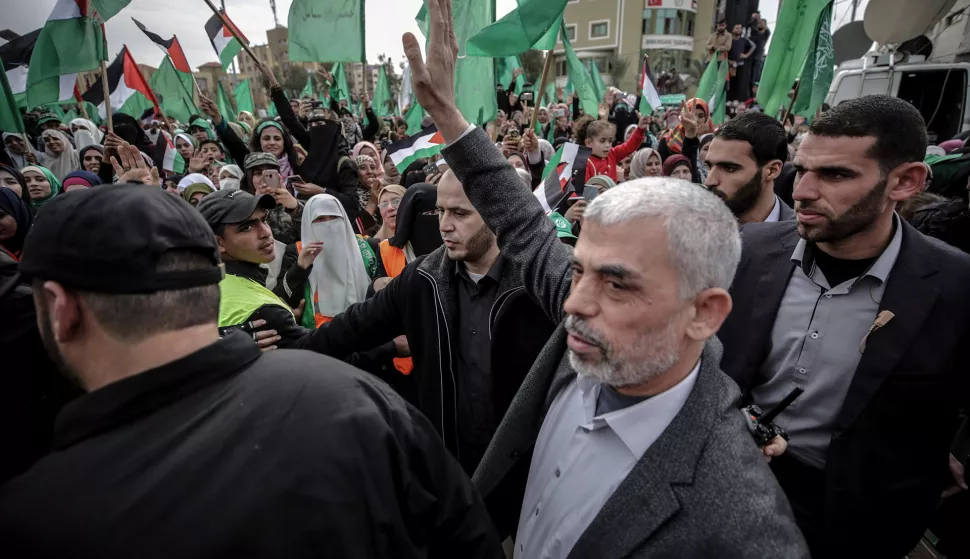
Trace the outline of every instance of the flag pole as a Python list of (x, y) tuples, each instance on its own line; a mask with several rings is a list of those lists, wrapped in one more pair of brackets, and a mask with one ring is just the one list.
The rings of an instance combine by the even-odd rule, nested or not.
[(87, 120), (91, 120), (90, 119), (83, 101), (77, 104), (80, 112), (83, 118)]
[(113, 134), (113, 126), (112, 111), (110, 99), (110, 93), (108, 81), (107, 67), (106, 63), (103, 59), (101, 62), (102, 84), (106, 115), (107, 130)]
[(547, 53), (542, 73), (538, 95), (534, 104), (534, 108), (530, 123), (529, 130), (534, 130), (537, 121), (538, 113), (537, 108), (541, 106), (542, 99), (544, 94), (552, 61), (554, 57), (554, 49), (550, 49)]
[(781, 121), (782, 125), (784, 126), (792, 110), (797, 98), (800, 86), (800, 79), (794, 85), (793, 93), (792, 94), (792, 98), (787, 108)]
[(240, 43), (243, 48), (255, 63), (259, 64), (259, 61), (255, 54), (251, 49), (246, 41), (241, 37), (237, 33), (234, 26), (229, 24), (229, 23), (224, 16), (214, 5), (210, 0), (204, 0), (208, 6), (216, 16), (230, 32)]

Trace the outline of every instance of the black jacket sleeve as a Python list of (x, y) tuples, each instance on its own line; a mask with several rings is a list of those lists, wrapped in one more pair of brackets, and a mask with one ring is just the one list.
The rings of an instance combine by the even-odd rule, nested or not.
[(367, 122), (366, 126), (362, 131), (362, 136), (365, 141), (373, 142), (380, 129), (380, 121), (376, 114), (372, 108), (366, 108), (366, 114)]
[(312, 267), (303, 270), (295, 261), (279, 280), (272, 291), (292, 308), (297, 308), (304, 297), (304, 288)]
[(659, 145), (657, 148), (657, 150), (660, 155), (662, 161), (666, 160), (672, 154), (665, 139), (661, 139), (657, 141), (659, 141)]
[(306, 149), (310, 150), (310, 135), (299, 120), (293, 111), (289, 101), (285, 94), (281, 88), (271, 88), (271, 95), (275, 106), (280, 117), (281, 121), (291, 135)]
[(359, 199), (357, 193), (357, 187), (359, 180), (356, 166), (348, 159), (342, 159), (338, 161), (337, 183), (328, 185), (320, 185), (327, 189), (327, 193), (335, 197), (341, 204), (344, 208), (350, 221), (353, 221), (358, 215), (360, 210), (359, 205)]
[(692, 179), (692, 182), (700, 184), (700, 175), (697, 168), (697, 158), (699, 146), (699, 138), (687, 138), (685, 137), (683, 142), (682, 153), (690, 162)]
[(215, 128), (219, 137), (232, 159), (233, 159), (241, 168), (246, 156), (251, 152), (245, 144), (228, 125), (227, 119), (223, 118)]

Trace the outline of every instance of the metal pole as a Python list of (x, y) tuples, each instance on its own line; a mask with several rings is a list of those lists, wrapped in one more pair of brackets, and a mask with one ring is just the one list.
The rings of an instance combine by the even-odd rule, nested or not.
[(102, 85), (106, 114), (106, 118), (107, 128), (109, 132), (113, 132), (113, 124), (112, 111), (110, 99), (110, 94), (108, 80), (107, 67), (106, 63), (102, 59), (101, 63), (102, 81)]
[(853, 0), (852, 2), (852, 6), (850, 22), (855, 21), (857, 12), (858, 4), (858, 0)]

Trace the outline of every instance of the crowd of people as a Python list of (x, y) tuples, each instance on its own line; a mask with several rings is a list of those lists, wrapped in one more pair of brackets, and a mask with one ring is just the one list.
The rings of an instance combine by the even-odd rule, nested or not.
[[(269, 69), (264, 67), (278, 118), (223, 114), (208, 98), (188, 123), (115, 114), (110, 131), (82, 118), (64, 123), (52, 114), (28, 114), (29, 134), (3, 133), (0, 172), (0, 340), (9, 383), (3, 397), (5, 454), (0, 471), (0, 547), (16, 556), (122, 556), (455, 557), (904, 557), (932, 524), (956, 557), (964, 544), (945, 527), (969, 511), (964, 474), (968, 385), (959, 356), (970, 331), (970, 239), (965, 136), (929, 148), (923, 117), (906, 102), (886, 96), (865, 96), (785, 124), (753, 107), (716, 126), (704, 99), (640, 115), (638, 97), (610, 87), (597, 115), (584, 114), (572, 95), (539, 102), (498, 83), (499, 117), (481, 128), (467, 123), (455, 105), (454, 65), (457, 55), (448, 0), (432, 0), (427, 60), (412, 34), (403, 38), (416, 99), (447, 142), (442, 154), (396, 169), (387, 147), (407, 135), (403, 119), (356, 118), (343, 103), (288, 98)], [(535, 194), (557, 149), (570, 142), (586, 147), (585, 190), (545, 212)], [(781, 434), (759, 445), (751, 434), (749, 405), (771, 411), (796, 388), (804, 390), (774, 421)], [(171, 142), (184, 167), (166, 172), (160, 148)], [(764, 44), (750, 36), (754, 56)]]

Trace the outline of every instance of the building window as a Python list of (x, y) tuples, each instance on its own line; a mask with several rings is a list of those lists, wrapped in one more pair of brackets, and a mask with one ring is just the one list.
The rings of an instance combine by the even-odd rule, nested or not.
[(557, 61), (556, 66), (556, 77), (568, 76), (568, 67), (567, 63), (565, 59)]
[(567, 24), (566, 27), (566, 36), (570, 42), (575, 42), (576, 39), (577, 27), (576, 23), (571, 25)]
[(659, 35), (663, 34), (685, 36), (693, 36), (695, 24), (695, 13), (686, 11), (669, 8), (663, 9), (649, 8), (644, 10), (642, 31), (643, 35)]
[(589, 39), (600, 39), (609, 37), (609, 20), (599, 21), (591, 22), (589, 28)]
[(595, 61), (597, 68), (601, 75), (604, 74), (609, 74), (611, 69), (609, 66), (608, 58), (604, 56), (593, 57), (580, 59), (583, 65), (588, 72), (592, 72), (592, 63)]

